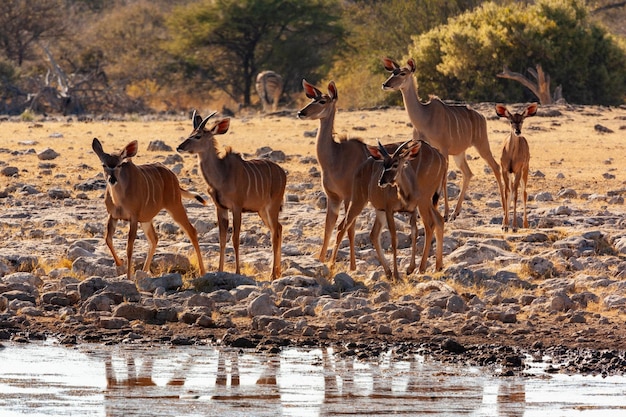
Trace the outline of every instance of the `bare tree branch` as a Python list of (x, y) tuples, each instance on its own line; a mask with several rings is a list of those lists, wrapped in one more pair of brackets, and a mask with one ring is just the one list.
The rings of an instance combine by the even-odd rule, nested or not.
[(506, 66), (503, 67), (503, 72), (497, 74), (497, 77), (517, 81), (529, 89), (532, 93), (536, 95), (542, 105), (551, 104), (554, 102), (550, 93), (550, 78), (548, 74), (545, 74), (540, 64), (536, 64), (536, 68), (529, 68), (528, 71), (536, 81), (534, 82), (522, 74), (512, 71)]

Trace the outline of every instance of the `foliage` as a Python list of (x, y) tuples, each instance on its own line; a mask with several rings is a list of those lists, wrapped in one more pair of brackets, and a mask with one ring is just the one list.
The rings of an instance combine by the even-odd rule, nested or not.
[(579, 0), (541, 0), (529, 6), (514, 3), (499, 6), (494, 3), (486, 3), (472, 12), (465, 13), (422, 35), (413, 38), (408, 55), (416, 59), (418, 81), (421, 91), (451, 99), (474, 101), (503, 101), (516, 102), (534, 99), (518, 83), (495, 78), (505, 65), (513, 71), (524, 73), (529, 68), (541, 63), (545, 72), (551, 76), (553, 86), (562, 85), (564, 97), (569, 101), (578, 103), (617, 104), (623, 102), (626, 89), (626, 52), (601, 28), (590, 21), (585, 4)]
[(202, 0), (177, 8), (167, 22), (173, 39), (166, 48), (176, 58), (170, 71), (183, 70), (186, 80), (193, 80), (191, 87), (195, 90), (222, 90), (234, 99), (246, 105), (251, 104), (250, 96), (257, 72), (270, 68), (283, 76), (286, 91), (294, 90), (303, 74), (313, 74), (316, 78), (324, 73), (324, 68), (332, 61), (341, 41), (343, 30), (339, 22), (339, 6), (335, 0), (318, 0), (303, 2), (299, 0)]
[(35, 1), (21, 0), (2, 0), (0, 4), (0, 48), (6, 57), (20, 66), (28, 59), (33, 57), (33, 48), (39, 42), (54, 41), (63, 36), (67, 22), (67, 9), (63, 0), (39, 0)]

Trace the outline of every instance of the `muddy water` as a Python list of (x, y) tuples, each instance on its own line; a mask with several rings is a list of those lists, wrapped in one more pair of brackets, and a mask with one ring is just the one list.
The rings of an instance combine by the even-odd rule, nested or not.
[(444, 365), (416, 356), (411, 360), (396, 360), (390, 353), (371, 363), (334, 357), (332, 351), (287, 349), (278, 355), (268, 356), (247, 352), (206, 347), (137, 347), (89, 345), (69, 348), (46, 342), (21, 345), (7, 343), (0, 351), (0, 416), (222, 416), (364, 416), (398, 414), (412, 416), (626, 416), (626, 378), (554, 375), (543, 374), (544, 363), (533, 364), (524, 377), (494, 377), (492, 370)]

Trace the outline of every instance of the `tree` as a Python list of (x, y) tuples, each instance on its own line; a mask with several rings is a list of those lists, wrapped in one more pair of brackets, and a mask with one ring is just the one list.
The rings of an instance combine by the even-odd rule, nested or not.
[[(395, 96), (382, 92), (380, 86), (384, 78), (381, 57), (388, 57), (398, 60), (404, 55), (412, 37), (418, 35), (446, 22), (449, 18), (479, 5), (483, 0), (354, 0), (344, 2), (343, 22), (348, 32), (347, 47), (342, 59), (335, 62), (332, 73), (334, 79), (342, 92), (342, 105), (350, 107), (375, 105), (385, 101), (393, 101)], [(380, 82), (365, 88), (376, 76)]]
[(25, 60), (33, 56), (36, 44), (41, 41), (54, 41), (65, 35), (68, 11), (63, 0), (39, 0), (35, 1), (19, 0), (2, 0), (0, 4), (0, 46), (7, 58), (14, 61), (20, 68)]
[(451, 20), (446, 24), (413, 39), (407, 54), (416, 59), (418, 80), (422, 93), (435, 94), (445, 98), (472, 101), (522, 101), (534, 99), (524, 87), (516, 82), (499, 79), (495, 76), (506, 66), (512, 71), (522, 74), (529, 68), (536, 68), (539, 64), (551, 78), (552, 84), (562, 86), (562, 96), (569, 101), (582, 104), (596, 104), (615, 105), (623, 102), (626, 90), (626, 53), (608, 33), (589, 19), (586, 7), (582, 0), (540, 0), (528, 6), (514, 3), (501, 6), (487, 2), (473, 12), (465, 13)]
[(339, 22), (339, 6), (336, 0), (202, 0), (176, 9), (168, 21), (168, 25), (172, 39), (167, 48), (177, 59), (171, 63), (170, 71), (175, 72), (182, 69), (186, 80), (191, 80), (196, 92), (200, 85), (204, 85), (203, 91), (218, 89), (224, 91), (235, 100), (247, 106), (251, 104), (251, 94), (256, 74), (262, 70), (271, 69), (282, 75), (285, 82), (285, 92), (297, 89), (303, 77), (318, 79), (328, 70), (343, 36), (343, 29)]

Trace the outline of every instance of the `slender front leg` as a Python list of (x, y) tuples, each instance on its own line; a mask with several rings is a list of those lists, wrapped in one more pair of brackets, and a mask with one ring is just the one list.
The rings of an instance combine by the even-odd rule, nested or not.
[(395, 220), (393, 215), (393, 211), (390, 210), (385, 212), (386, 216), (387, 226), (389, 230), (391, 238), (391, 242), (393, 261), (393, 276), (394, 280), (399, 281), (399, 274), (397, 264), (398, 266), (397, 257), (397, 237), (395, 224)]
[(233, 214), (233, 232), (232, 239), (235, 256), (236, 270), (236, 274), (240, 274), (240, 261), (239, 254), (240, 234), (242, 215), (241, 208), (233, 208), (232, 212)]
[(502, 228), (504, 232), (507, 232), (509, 228), (509, 220), (510, 186), (511, 188), (509, 176), (505, 169), (502, 173), (504, 185), (504, 196), (503, 217)]
[(460, 214), (461, 206), (463, 201), (471, 179), (474, 176), (467, 162), (465, 152), (461, 153), (453, 157), (457, 166), (459, 167), (462, 172), (462, 182), (461, 189), (459, 194), (457, 203), (454, 212), (450, 215), (450, 220), (454, 220)]
[(136, 237), (138, 228), (138, 222), (136, 219), (132, 219), (128, 222), (130, 223), (128, 240), (127, 245), (127, 277), (130, 281), (132, 278), (132, 255), (133, 251), (134, 241)]
[(410, 275), (416, 268), (416, 250), (418, 230), (417, 227), (417, 218), (415, 209), (410, 215), (409, 221), (411, 228), (411, 257), (410, 264), (406, 271), (407, 275)]
[(386, 276), (389, 280), (392, 276), (392, 273), (383, 253), (380, 242), (380, 235), (383, 224), (386, 222), (385, 213), (382, 211), (376, 210), (376, 217), (370, 233), (370, 239), (376, 251), (379, 261), (383, 268)]
[(114, 261), (117, 266), (121, 266), (122, 262), (119, 258), (115, 250), (112, 239), (116, 229), (117, 220), (110, 216), (109, 216), (105, 233), (105, 241), (114, 259)]
[(318, 258), (321, 262), (325, 262), (326, 258), (326, 254), (330, 237), (337, 221), (340, 204), (340, 201), (336, 199), (332, 199), (327, 196), (327, 209), (325, 223), (325, 227), (322, 247)]
[(158, 237), (152, 222), (142, 222), (141, 225), (142, 229), (145, 235), (148, 240), (149, 244), (149, 250), (143, 267), (143, 271), (148, 272), (150, 271), (150, 267), (153, 257), (155, 253), (158, 241)]
[(223, 271), (224, 269), (225, 250), (228, 227), (228, 211), (229, 210), (217, 207), (217, 218), (219, 234), (219, 241), (220, 251), (219, 264), (218, 271)]

